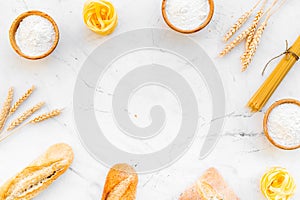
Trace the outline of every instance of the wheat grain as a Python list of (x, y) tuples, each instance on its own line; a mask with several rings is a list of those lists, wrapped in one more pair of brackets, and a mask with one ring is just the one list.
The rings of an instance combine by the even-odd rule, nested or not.
[(229, 53), (231, 50), (239, 44), (246, 38), (250, 31), (250, 28), (247, 29), (237, 36), (232, 42), (225, 46), (225, 48), (220, 52), (219, 56), (222, 57)]
[(246, 39), (245, 47), (246, 51), (249, 47), (252, 41), (256, 30), (260, 20), (262, 17), (264, 13), (263, 9), (261, 9), (256, 15), (250, 27), (251, 27), (251, 29)]
[(43, 114), (31, 120), (29, 123), (35, 124), (36, 123), (42, 122), (43, 121), (57, 116), (61, 114), (61, 110), (57, 109), (54, 110), (48, 113)]
[(24, 122), (27, 119), (33, 114), (37, 111), (40, 110), (45, 103), (43, 102), (41, 102), (37, 104), (28, 110), (26, 111), (19, 117), (14, 120), (13, 121), (9, 126), (7, 129), (7, 131), (10, 131), (14, 129)]
[(14, 89), (11, 87), (8, 92), (7, 98), (6, 99), (3, 105), (0, 116), (0, 131), (2, 130), (8, 117), (9, 112), (11, 107), (11, 104), (13, 100)]
[(27, 100), (33, 92), (35, 88), (35, 86), (32, 86), (31, 88), (27, 90), (25, 94), (23, 94), (23, 96), (18, 99), (11, 108), (10, 111), (9, 115), (11, 115), (21, 106), (23, 102)]
[(253, 39), (248, 49), (244, 53), (241, 58), (242, 64), (242, 71), (245, 71), (248, 67), (250, 64), (260, 42), (260, 40), (265, 29), (267, 25), (267, 20), (266, 20), (259, 26), (253, 37)]

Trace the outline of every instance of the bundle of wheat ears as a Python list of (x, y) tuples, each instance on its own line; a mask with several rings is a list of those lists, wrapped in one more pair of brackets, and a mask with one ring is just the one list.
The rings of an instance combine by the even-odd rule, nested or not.
[[(27, 110), (18, 117), (14, 119), (10, 122), (5, 131), (5, 126), (7, 121), (10, 117), (14, 115), (19, 108), (31, 95), (35, 89), (34, 85), (29, 89), (13, 104), (14, 89), (12, 88), (9, 89), (8, 94), (2, 108), (0, 115), (0, 142), (2, 141), (15, 132), (16, 128), (20, 128), (27, 125), (39, 123), (48, 119), (53, 118), (61, 114), (61, 110), (57, 109), (47, 113), (42, 114), (31, 119), (28, 119), (34, 114), (40, 110), (45, 104), (45, 102), (42, 102), (38, 103), (29, 109)], [(6, 131), (6, 134), (2, 133)]]
[[(273, 9), (279, 1), (277, 0), (273, 0), (272, 4), (266, 11), (265, 8), (268, 0), (259, 0), (251, 9), (241, 16), (225, 35), (223, 39), (225, 43), (248, 21), (255, 10), (260, 4), (262, 4), (260, 8), (257, 12), (250, 26), (239, 34), (238, 36), (226, 45), (224, 49), (220, 52), (219, 56), (222, 57), (229, 53), (230, 51), (242, 42), (245, 41), (245, 50), (243, 54), (240, 59), (242, 64), (242, 71), (245, 71), (249, 66), (255, 54), (261, 38), (270, 18), (283, 4), (287, 0), (282, 0), (280, 4), (275, 11)], [(261, 21), (264, 17), (264, 19), (261, 23)]]

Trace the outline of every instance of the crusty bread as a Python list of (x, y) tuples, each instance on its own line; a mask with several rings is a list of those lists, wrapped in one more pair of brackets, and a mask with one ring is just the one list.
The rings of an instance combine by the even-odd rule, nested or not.
[(193, 185), (186, 190), (185, 189), (184, 193), (182, 193), (179, 199), (180, 200), (203, 200), (200, 196), (200, 195), (197, 188), (196, 184)]
[(136, 190), (138, 182), (138, 177), (134, 169), (130, 166), (126, 164), (115, 164), (110, 170), (107, 176), (106, 181), (103, 192), (102, 199), (103, 200), (135, 200), (136, 194)]
[(0, 189), (0, 200), (29, 200), (38, 195), (42, 191), (44, 190), (54, 181), (68, 169), (71, 164), (73, 160), (73, 152), (71, 147), (66, 144), (60, 143), (62, 144), (56, 144), (50, 147), (47, 151), (34, 161), (27, 167), (15, 176), (6, 182)]
[(213, 199), (214, 200), (239, 200), (239, 199), (235, 194), (232, 189), (230, 189), (227, 185), (225, 181), (218, 171), (214, 168), (209, 168), (197, 181), (196, 183), (189, 188), (183, 193), (181, 195), (178, 200), (209, 200)]

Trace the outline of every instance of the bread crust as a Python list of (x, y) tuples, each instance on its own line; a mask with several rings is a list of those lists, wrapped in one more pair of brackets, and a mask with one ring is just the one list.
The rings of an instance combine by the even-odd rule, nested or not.
[(202, 176), (200, 179), (204, 182), (207, 183), (212, 186), (216, 193), (221, 195), (224, 199), (225, 200), (239, 200), (239, 199), (233, 191), (227, 184), (224, 179), (218, 171), (217, 169), (213, 168), (209, 168)]
[(138, 181), (138, 177), (135, 171), (130, 165), (126, 164), (115, 164), (110, 170), (107, 176), (106, 181), (103, 192), (102, 199), (103, 200), (135, 200), (136, 196), (136, 192)]
[(40, 156), (28, 166), (16, 175), (7, 181), (0, 189), (0, 200), (29, 200), (36, 196), (44, 190), (68, 169), (71, 164), (73, 160), (74, 156), (72, 149), (69, 145), (62, 143), (56, 144), (48, 148), (46, 152)]
[(186, 190), (180, 195), (179, 200), (204, 200), (200, 197), (200, 193), (199, 195), (198, 190), (196, 184), (193, 185)]
[(231, 188), (229, 188), (225, 181), (217, 169), (213, 168), (208, 168), (210, 169), (206, 170), (204, 174), (199, 178), (195, 184), (194, 184), (183, 193), (180, 195), (179, 200), (210, 200), (205, 197), (205, 196), (201, 191), (200, 187), (198, 183), (204, 183), (208, 185), (213, 189), (216, 196), (220, 197), (220, 199), (225, 200), (239, 200), (239, 199), (236, 195)]

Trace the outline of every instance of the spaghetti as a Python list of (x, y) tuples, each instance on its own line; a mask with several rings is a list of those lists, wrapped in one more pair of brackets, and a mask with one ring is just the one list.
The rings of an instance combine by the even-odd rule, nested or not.
[(289, 71), (296, 62), (298, 59), (300, 55), (300, 37), (299, 35), (297, 39), (295, 42), (292, 46), (293, 47), (289, 48), (284, 57), (277, 66), (271, 74), (253, 96), (248, 103), (247, 106), (254, 112), (260, 111), (264, 106), (270, 98), (276, 89)]

